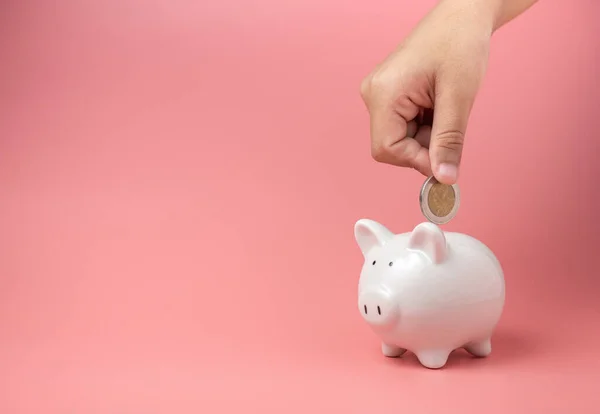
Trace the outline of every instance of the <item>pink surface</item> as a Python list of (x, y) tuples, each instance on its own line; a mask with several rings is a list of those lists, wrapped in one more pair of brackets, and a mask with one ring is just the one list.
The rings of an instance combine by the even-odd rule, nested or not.
[(444, 228), (474, 235), (489, 245), (503, 262), (507, 281), (507, 306), (488, 359), (476, 360), (458, 351), (442, 371), (422, 369), (413, 356), (391, 361), (381, 355), (378, 341), (357, 313), (356, 290), (362, 258), (353, 238), (353, 222), (362, 217), (374, 218), (397, 232), (409, 231), (423, 219), (416, 202), (422, 178), (417, 173), (378, 164), (370, 159), (367, 115), (358, 93), (360, 82), (435, 1), (318, 1), (75, 1), (3, 1), (0, 28), (0, 413), (218, 413), (227, 412), (452, 413), (598, 413), (600, 370), (600, 306), (598, 192), (600, 32), (597, 25), (598, 1), (542, 2), (495, 36), (488, 75), (472, 115), (461, 174), (462, 206), (456, 219)]

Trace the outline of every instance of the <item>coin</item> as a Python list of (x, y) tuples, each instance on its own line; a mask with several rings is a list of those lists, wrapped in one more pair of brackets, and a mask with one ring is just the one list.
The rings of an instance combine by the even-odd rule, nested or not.
[(436, 224), (446, 224), (456, 215), (460, 202), (460, 196), (459, 189), (457, 184), (451, 185), (447, 185), (439, 182), (431, 175), (424, 183), (421, 189), (419, 200), (422, 212), (429, 221)]

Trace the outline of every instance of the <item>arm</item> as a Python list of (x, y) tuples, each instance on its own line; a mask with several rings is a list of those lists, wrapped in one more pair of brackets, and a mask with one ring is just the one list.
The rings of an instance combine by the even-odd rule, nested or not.
[[(471, 110), (486, 70), (491, 37), (495, 31), (530, 8), (538, 0), (439, 0), (438, 4), (427, 14), (395, 50), (364, 79), (361, 86), (361, 94), (370, 115), (371, 153), (376, 161), (403, 167), (411, 167), (426, 176), (434, 175), (441, 183), (454, 184), (457, 179), (462, 156), (463, 143)], [(433, 110), (433, 122), (421, 120), (418, 115), (426, 110)]]

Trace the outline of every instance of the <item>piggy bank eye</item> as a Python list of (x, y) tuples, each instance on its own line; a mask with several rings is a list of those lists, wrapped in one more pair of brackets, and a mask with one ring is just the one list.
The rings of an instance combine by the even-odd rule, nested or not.
[(372, 265), (375, 265), (376, 263), (376, 261), (374, 261), (373, 260)]
[(393, 262), (389, 262), (389, 265), (390, 267), (393, 266)]

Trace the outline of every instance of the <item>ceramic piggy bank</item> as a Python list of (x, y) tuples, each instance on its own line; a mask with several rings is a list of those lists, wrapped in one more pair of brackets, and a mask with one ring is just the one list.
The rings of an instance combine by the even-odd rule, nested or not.
[(503, 271), (492, 251), (479, 241), (465, 234), (448, 232), (444, 233), (437, 225), (427, 222), (417, 225), (411, 233), (394, 234), (382, 225), (372, 220), (362, 219), (355, 224), (355, 237), (365, 259), (358, 286), (358, 308), (362, 316), (382, 342), (382, 351), (385, 356), (398, 357), (408, 350), (415, 353), (422, 366), (433, 369), (443, 367), (452, 351), (458, 348), (464, 348), (473, 355), (483, 357), (490, 354), (492, 333), (503, 311), (505, 296), (505, 285)]

